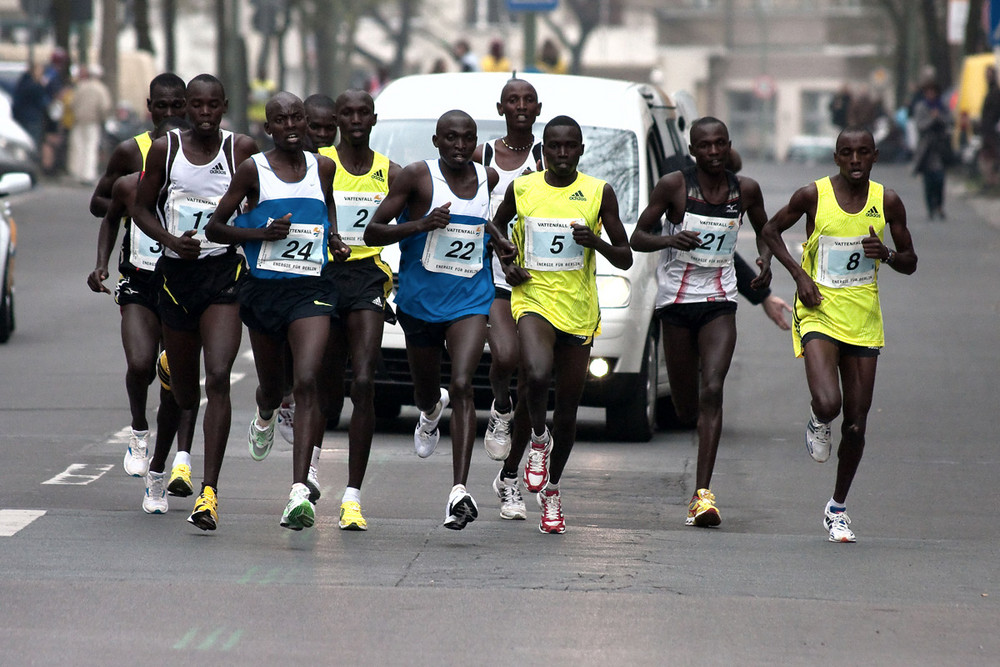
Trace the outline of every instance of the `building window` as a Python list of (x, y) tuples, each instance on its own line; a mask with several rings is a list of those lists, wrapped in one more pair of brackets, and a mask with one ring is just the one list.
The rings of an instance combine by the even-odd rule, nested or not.
[(733, 147), (737, 149), (742, 156), (757, 159), (775, 159), (775, 126), (776, 96), (772, 96), (768, 99), (762, 99), (750, 91), (727, 91), (727, 105), (729, 113), (728, 124)]

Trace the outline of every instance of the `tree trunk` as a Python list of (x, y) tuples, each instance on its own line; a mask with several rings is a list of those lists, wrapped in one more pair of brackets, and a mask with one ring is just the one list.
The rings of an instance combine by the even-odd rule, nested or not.
[(70, 26), (71, 0), (52, 0), (50, 11), (50, 16), (53, 23), (54, 34), (56, 46), (66, 51), (67, 57), (71, 57), (70, 44)]
[(138, 50), (155, 53), (150, 31), (149, 12), (149, 5), (148, 0), (135, 0), (134, 4), (135, 22), (135, 28), (137, 36), (137, 46)]
[(951, 58), (946, 36), (946, 23), (943, 10), (942, 3), (937, 0), (921, 0), (920, 9), (924, 26), (925, 40), (927, 51), (927, 61), (935, 67), (937, 81), (943, 90), (949, 89), (952, 83)]
[(113, 103), (116, 107), (119, 95), (118, 60), (117, 38), (119, 33), (118, 0), (102, 0), (100, 63), (104, 73), (104, 79), (112, 96)]
[(968, 55), (984, 52), (989, 50), (989, 44), (986, 33), (989, 28), (984, 28), (983, 22), (984, 0), (969, 0), (969, 13), (965, 28), (963, 47), (963, 54)]
[(175, 71), (176, 67), (176, 45), (175, 32), (177, 11), (176, 0), (163, 0), (162, 9), (162, 17), (164, 36), (164, 52), (166, 71), (171, 72)]

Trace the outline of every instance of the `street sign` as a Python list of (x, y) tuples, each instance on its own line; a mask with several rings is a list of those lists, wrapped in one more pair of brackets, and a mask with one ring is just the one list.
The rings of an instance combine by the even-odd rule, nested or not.
[(987, 6), (988, 12), (988, 33), (991, 46), (996, 47), (1000, 46), (1000, 0), (990, 0)]
[(506, 0), (506, 5), (509, 12), (547, 12), (556, 9), (558, 4), (558, 0)]

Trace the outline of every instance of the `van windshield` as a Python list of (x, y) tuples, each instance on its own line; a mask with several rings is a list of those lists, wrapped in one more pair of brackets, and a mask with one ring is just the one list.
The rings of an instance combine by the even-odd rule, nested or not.
[[(624, 224), (632, 225), (637, 221), (639, 174), (637, 136), (632, 132), (624, 129), (582, 126), (585, 150), (578, 168), (581, 172), (606, 181), (612, 185), (619, 202), (620, 216)], [(430, 140), (435, 130), (436, 120), (380, 120), (372, 130), (371, 143), (373, 148), (403, 166), (416, 161), (437, 157), (437, 151)], [(504, 120), (477, 121), (479, 143), (503, 136), (505, 132)], [(544, 125), (540, 123), (535, 126), (534, 133), (537, 138), (541, 138)]]

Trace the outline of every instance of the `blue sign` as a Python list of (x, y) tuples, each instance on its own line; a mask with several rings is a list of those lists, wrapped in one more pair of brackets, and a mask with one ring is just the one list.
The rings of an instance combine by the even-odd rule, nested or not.
[(551, 11), (557, 8), (558, 0), (506, 0), (506, 5), (509, 12), (546, 12)]
[(994, 47), (1000, 46), (1000, 0), (990, 0), (986, 8), (988, 12), (988, 17), (987, 26), (990, 45)]

